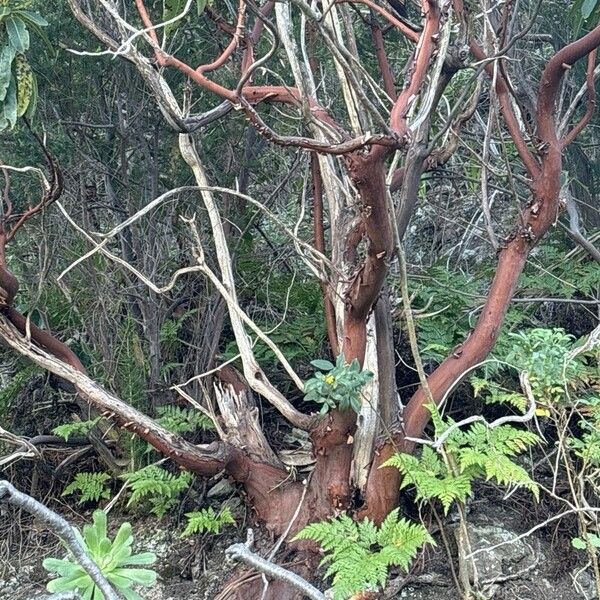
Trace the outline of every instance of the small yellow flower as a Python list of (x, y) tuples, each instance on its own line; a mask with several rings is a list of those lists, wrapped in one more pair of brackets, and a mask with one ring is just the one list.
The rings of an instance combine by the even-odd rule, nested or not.
[(545, 417), (549, 417), (551, 416), (551, 412), (547, 408), (541, 407), (537, 407), (535, 411), (536, 416)]
[(335, 377), (331, 375), (329, 375), (325, 377), (325, 381), (328, 385), (332, 385), (335, 381)]

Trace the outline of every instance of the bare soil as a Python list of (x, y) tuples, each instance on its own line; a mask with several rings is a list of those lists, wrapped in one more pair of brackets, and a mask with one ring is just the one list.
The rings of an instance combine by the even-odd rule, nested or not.
[[(116, 529), (121, 521), (128, 520), (134, 525), (137, 550), (152, 550), (158, 557), (156, 568), (160, 576), (158, 585), (150, 590), (140, 590), (146, 600), (229, 600), (244, 598), (240, 593), (240, 584), (258, 575), (249, 573), (225, 561), (224, 551), (230, 544), (244, 539), (248, 523), (242, 506), (237, 506), (236, 513), (239, 527), (232, 527), (222, 534), (181, 538), (182, 524), (176, 514), (162, 520), (150, 516), (128, 515), (113, 515), (112, 527)], [(480, 554), (480, 578), (491, 577), (486, 586), (487, 597), (497, 600), (590, 600), (594, 597), (591, 577), (584, 571), (582, 557), (569, 546), (572, 524), (565, 521), (489, 553)], [(29, 600), (43, 593), (48, 577), (41, 564), (45, 556), (60, 556), (63, 550), (57, 540), (27, 516), (3, 508), (0, 520), (0, 599)], [(480, 535), (510, 539), (524, 533), (543, 518), (544, 506), (533, 507), (529, 498), (516, 496), (501, 504), (497, 491), (484, 486), (478, 493), (478, 500), (469, 505), (468, 521), (475, 539)], [(416, 600), (461, 600), (456, 591), (441, 531), (435, 534), (437, 547), (428, 549), (416, 562), (411, 574), (393, 573), (387, 590), (382, 598)], [(457, 523), (451, 513), (444, 523), (444, 532), (451, 554), (456, 557), (454, 530)], [(255, 549), (263, 555), (268, 554), (275, 541), (258, 533)], [(92, 516), (90, 511), (79, 515), (70, 512), (65, 515), (80, 526)], [(322, 589), (328, 587), (316, 576), (314, 583)], [(457, 573), (460, 566), (454, 560), (454, 568)], [(280, 552), (278, 560), (286, 562)]]

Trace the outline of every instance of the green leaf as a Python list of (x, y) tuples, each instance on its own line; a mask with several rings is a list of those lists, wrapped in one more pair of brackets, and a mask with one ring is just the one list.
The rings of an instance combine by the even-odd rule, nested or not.
[(27, 105), (27, 109), (25, 112), (25, 116), (29, 119), (31, 119), (35, 113), (35, 109), (37, 108), (38, 94), (37, 79), (34, 75), (32, 83), (31, 94), (29, 98), (29, 102)]
[(7, 45), (2, 48), (0, 55), (0, 102), (3, 102), (6, 96), (12, 74), (12, 63), (15, 56), (15, 50), (11, 45)]
[(15, 126), (17, 118), (17, 89), (15, 79), (12, 75), (11, 77), (4, 103), (3, 113), (11, 128)]
[(144, 600), (144, 598), (138, 593), (136, 591), (129, 588), (123, 588), (125, 589), (121, 589), (121, 592), (126, 599), (127, 600)]
[(48, 26), (48, 22), (38, 13), (33, 11), (27, 10), (18, 10), (13, 13), (25, 22), (29, 22), (40, 27), (44, 27)]
[[(144, 600), (131, 589), (134, 585), (151, 586), (156, 583), (157, 575), (153, 570), (142, 568), (129, 568), (125, 565), (148, 565), (155, 561), (156, 556), (148, 551), (131, 557), (131, 546), (133, 542), (129, 523), (122, 524), (113, 542), (106, 536), (107, 529), (106, 514), (102, 511), (95, 511), (92, 525), (85, 525), (83, 538), (77, 529), (73, 530), (89, 555), (99, 567), (105, 577), (116, 587), (120, 597), (124, 597), (128, 600)], [(57, 579), (53, 579), (47, 586), (48, 591), (55, 592), (78, 590), (84, 600), (104, 600), (103, 595), (80, 565), (68, 559), (48, 558), (42, 563), (48, 571), (61, 575)]]
[(6, 6), (0, 6), (0, 19), (1, 19), (5, 17), (10, 14), (11, 14), (12, 10), (10, 7)]
[(10, 43), (17, 52), (24, 53), (29, 49), (30, 40), (29, 39), (29, 33), (23, 20), (10, 15), (6, 20), (6, 28)]
[(106, 539), (107, 535), (107, 516), (105, 512), (101, 510), (96, 510), (93, 514), (93, 520), (94, 528), (96, 529), (99, 540)]
[(32, 32), (43, 41), (46, 46), (51, 57), (55, 57), (56, 51), (50, 40), (46, 34), (43, 30), (41, 26), (34, 22), (30, 20), (27, 16), (23, 16), (22, 13), (18, 13), (22, 16), (23, 20)]
[(336, 366), (328, 360), (322, 359), (318, 359), (311, 361), (311, 365), (318, 369), (322, 370), (323, 371), (327, 371), (332, 370)]
[(587, 546), (584, 540), (578, 537), (571, 539), (571, 543), (574, 548), (582, 550), (585, 550)]
[(584, 0), (581, 6), (581, 14), (584, 20), (587, 20), (591, 15), (598, 3), (598, 0)]
[(133, 581), (129, 578), (123, 576), (115, 572), (115, 570), (111, 570), (111, 571), (107, 573), (107, 578), (110, 583), (122, 590), (130, 588), (133, 586)]
[(157, 575), (155, 571), (148, 569), (138, 569), (116, 568), (113, 573), (118, 576), (122, 577), (129, 580), (138, 585), (146, 587), (154, 585), (157, 579)]
[(155, 562), (157, 557), (154, 553), (150, 552), (144, 552), (131, 556), (121, 563), (123, 566), (134, 565), (149, 565)]
[(87, 574), (75, 577), (60, 577), (49, 582), (46, 587), (47, 590), (52, 593), (56, 593), (78, 589), (85, 589), (91, 586), (93, 587), (93, 583), (89, 575)]
[(53, 573), (55, 573), (63, 577), (71, 577), (75, 574), (81, 575), (81, 574), (85, 573), (80, 565), (76, 565), (65, 559), (45, 558), (42, 564), (45, 569)]
[(128, 546), (132, 544), (133, 540), (131, 523), (126, 522), (121, 525), (117, 534), (114, 539), (113, 544), (114, 547)]

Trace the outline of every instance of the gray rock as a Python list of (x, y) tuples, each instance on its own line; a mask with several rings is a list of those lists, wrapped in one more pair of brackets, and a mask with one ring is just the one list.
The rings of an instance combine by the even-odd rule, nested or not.
[(574, 570), (571, 575), (575, 589), (581, 594), (582, 600), (595, 600), (598, 598), (595, 581), (591, 570), (583, 570), (580, 568)]
[[(523, 577), (529, 578), (539, 564), (544, 562), (545, 558), (539, 547), (538, 541), (530, 538), (518, 539), (516, 532), (494, 525), (468, 525), (468, 534), (471, 552), (476, 554), (470, 559), (460, 560), (461, 576), (472, 580), (473, 565), (475, 567), (480, 585), (489, 586), (506, 581)], [(464, 550), (469, 547), (465, 542), (461, 529), (458, 525), (454, 530), (455, 536), (459, 548)], [(490, 597), (496, 592), (493, 587), (489, 589)]]
[(225, 478), (221, 478), (215, 485), (211, 487), (207, 494), (207, 498), (220, 498), (229, 496), (235, 492), (235, 487)]

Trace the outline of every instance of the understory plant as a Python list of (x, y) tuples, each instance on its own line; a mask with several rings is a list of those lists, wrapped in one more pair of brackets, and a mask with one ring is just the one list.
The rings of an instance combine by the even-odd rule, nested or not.
[[(594, 532), (600, 527), (595, 506), (590, 506), (590, 498), (597, 498), (600, 491), (600, 408), (600, 328), (597, 327), (586, 339), (578, 340), (561, 329), (549, 329), (537, 328), (511, 335), (514, 345), (507, 354), (507, 360), (522, 367), (528, 374), (531, 385), (531, 391), (538, 408), (537, 412), (548, 435), (557, 438), (557, 456), (548, 461), (548, 465), (555, 473), (554, 480), (565, 479), (568, 485), (568, 499), (571, 506), (576, 506), (579, 535), (572, 542), (575, 548), (586, 550), (595, 579), (597, 592), (600, 597), (600, 564), (598, 560), (598, 538)], [(558, 474), (557, 469), (564, 470), (564, 475)]]
[(157, 408), (158, 415), (157, 422), (170, 432), (175, 433), (190, 433), (199, 429), (206, 430), (214, 430), (214, 424), (208, 416), (199, 411), (171, 405), (166, 405)]
[(428, 404), (435, 430), (434, 443), (424, 445), (420, 456), (398, 453), (383, 465), (397, 467), (402, 474), (401, 487), (415, 486), (417, 500), (431, 502), (439, 501), (446, 515), (455, 503), (459, 518), (459, 528), (457, 532), (460, 571), (459, 578), (464, 598), (470, 598), (478, 593), (478, 578), (474, 560), (466, 558), (471, 555), (471, 547), (466, 519), (465, 503), (473, 493), (473, 483), (478, 480), (494, 480), (498, 485), (506, 487), (521, 486), (532, 492), (537, 500), (540, 490), (524, 468), (515, 462), (516, 457), (538, 442), (538, 436), (530, 431), (505, 424), (493, 427), (484, 422), (474, 422), (464, 431), (450, 418), (443, 418), (436, 406)]
[[(157, 557), (151, 552), (133, 554), (132, 548), (133, 542), (132, 528), (129, 523), (123, 523), (112, 542), (107, 534), (107, 517), (105, 512), (98, 510), (94, 512), (92, 525), (84, 525), (83, 535), (75, 529), (77, 537), (90, 557), (96, 564), (104, 576), (126, 600), (143, 600), (139, 593), (133, 589), (133, 586), (151, 587), (156, 583), (157, 575), (154, 570), (147, 568), (137, 568), (141, 565), (152, 565)], [(60, 575), (47, 584), (47, 590), (52, 593), (58, 593), (76, 590), (84, 600), (104, 600), (104, 595), (97, 587), (86, 571), (69, 555), (66, 559), (48, 558), (42, 562), (46, 571)]]
[(110, 490), (106, 483), (111, 480), (111, 476), (107, 473), (103, 472), (78, 472), (73, 480), (64, 490), (61, 495), (66, 496), (76, 493), (80, 495), (79, 503), (82, 504), (89, 501), (97, 502), (101, 499), (108, 499), (110, 496)]
[(215, 534), (219, 534), (224, 526), (236, 523), (229, 507), (224, 507), (218, 513), (211, 507), (188, 513), (185, 514), (188, 521), (185, 529), (181, 537), (187, 537), (195, 534), (199, 534), (207, 532)]
[(183, 470), (179, 475), (175, 475), (155, 465), (150, 465), (136, 471), (121, 476), (128, 484), (132, 492), (127, 506), (135, 505), (146, 501), (150, 506), (150, 512), (159, 517), (164, 516), (167, 511), (177, 504), (180, 494), (187, 490), (192, 480), (192, 473)]
[(473, 494), (473, 484), (477, 479), (492, 480), (503, 487), (521, 486), (531, 491), (537, 499), (540, 490), (526, 470), (515, 462), (514, 458), (539, 441), (539, 437), (535, 433), (506, 424), (491, 428), (483, 422), (475, 422), (464, 431), (450, 418), (443, 419), (437, 407), (429, 405), (435, 430), (435, 439), (439, 439), (444, 433), (453, 428), (440, 446), (425, 445), (420, 456), (398, 453), (388, 460), (385, 466), (395, 466), (402, 474), (401, 489), (413, 485), (419, 500), (430, 501), (439, 500), (446, 515), (455, 501), (463, 503)]
[(99, 417), (92, 420), (80, 421), (69, 423), (67, 423), (57, 426), (52, 430), (55, 435), (62, 437), (67, 441), (73, 436), (78, 436), (85, 437), (96, 425), (100, 421)]
[(307, 381), (304, 386), (305, 400), (315, 402), (322, 405), (320, 413), (325, 414), (331, 409), (346, 410), (350, 408), (359, 414), (361, 407), (361, 400), (360, 393), (363, 386), (373, 377), (372, 373), (366, 370), (362, 370), (356, 358), (349, 365), (346, 361), (343, 352), (337, 358), (335, 364), (326, 359), (319, 359), (311, 361), (311, 365), (319, 369), (312, 378)]
[(325, 555), (321, 564), (329, 564), (325, 577), (333, 576), (332, 587), (334, 600), (345, 600), (360, 592), (375, 592), (384, 588), (388, 577), (390, 567), (398, 566), (407, 571), (419, 549), (428, 543), (435, 545), (434, 540), (423, 525), (399, 518), (399, 509), (395, 509), (386, 518), (378, 528), (369, 518), (358, 523), (345, 515), (322, 522), (311, 524), (297, 534), (295, 540), (312, 540), (318, 543)]

